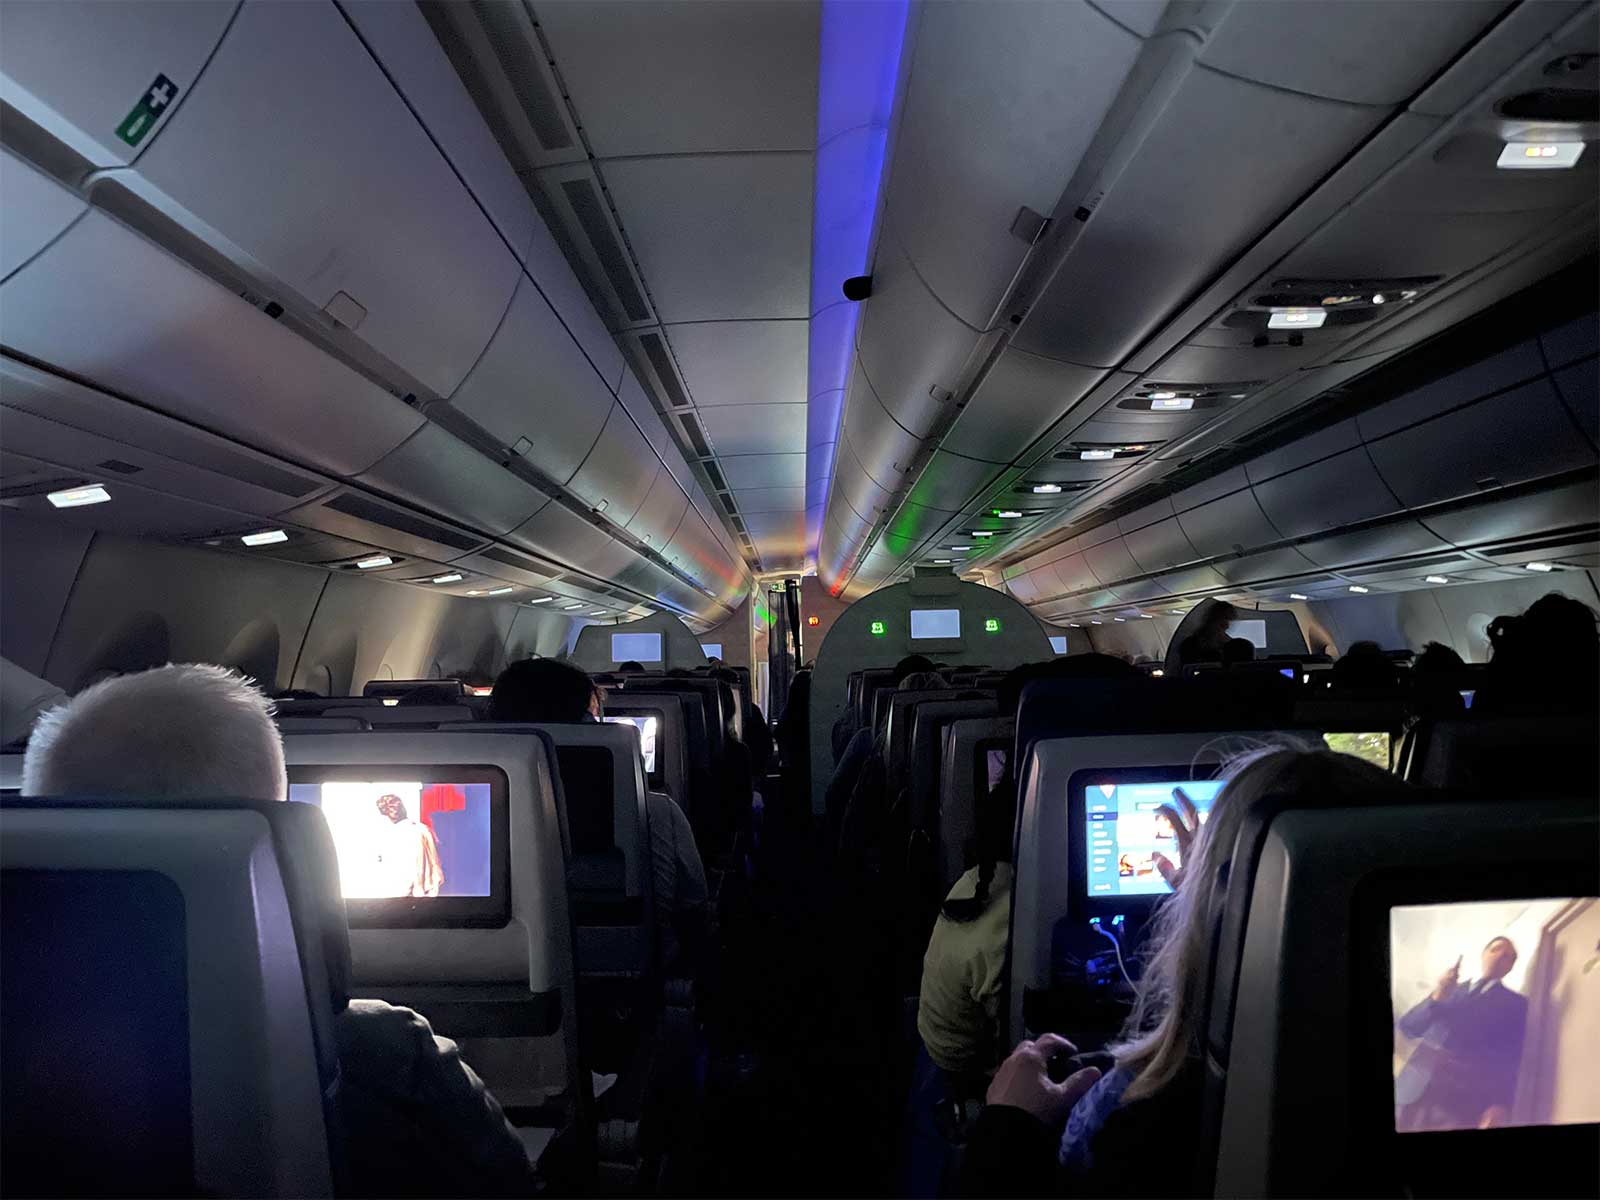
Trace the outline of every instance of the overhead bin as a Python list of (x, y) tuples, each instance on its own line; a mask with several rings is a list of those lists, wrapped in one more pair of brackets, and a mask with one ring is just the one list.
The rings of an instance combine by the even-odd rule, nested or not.
[(529, 521), (508, 533), (505, 539), (514, 545), (558, 562), (580, 568), (587, 574), (602, 579), (612, 578), (636, 559), (633, 551), (607, 535), (601, 528), (560, 503), (552, 502), (535, 514)]
[(4, 9), (4, 37), (0, 39), (0, 97), (95, 168), (132, 163), (185, 101), (236, 13), (238, 3), (57, 3), (50, 0), (8, 0)]
[(6, 149), (0, 146), (0, 196), (3, 200), (5, 217), (0, 223), (0, 281), (4, 280), (69, 227), (87, 208), (86, 202)]
[(667, 545), (689, 507), (687, 498), (668, 470), (659, 464), (653, 473), (647, 467), (642, 473), (650, 477), (648, 488), (638, 510), (626, 524), (628, 533), (657, 548)]
[(654, 478), (640, 466), (654, 458), (648, 443), (626, 411), (618, 404), (613, 404), (600, 436), (569, 485), (572, 491), (592, 508), (602, 511), (608, 520), (625, 527), (638, 510)]
[(360, 489), (346, 486), (282, 515), (291, 523), (405, 556), (435, 562), (446, 562), (485, 547), (488, 539), (482, 535), (421, 514), (399, 504), (380, 499)]
[(112, 177), (245, 270), (275, 301), (302, 307), (309, 319), (337, 324), (438, 396), (451, 395), (479, 357), (508, 308), (519, 272), (519, 264), (331, 0), (292, 3), (246, 0), (201, 78), (130, 172)]
[(525, 522), (551, 500), (522, 479), (494, 463), (437, 424), (427, 422), (412, 437), (359, 477), (359, 482), (373, 490), (402, 499), (425, 511), (499, 537)]
[(192, 423), (338, 476), (356, 476), (415, 432), (424, 421), (419, 413), (249, 304), (99, 211), (92, 211), (0, 287), (0, 340), (12, 350)]
[(1025, 447), (1044, 434), (1079, 397), (1085, 395), (1105, 374), (1100, 370), (1052, 360), (1011, 348), (1001, 354), (941, 444), (944, 449), (997, 464), (1009, 463)]

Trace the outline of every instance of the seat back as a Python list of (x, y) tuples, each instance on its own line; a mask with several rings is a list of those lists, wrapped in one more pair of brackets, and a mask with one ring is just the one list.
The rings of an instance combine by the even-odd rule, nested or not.
[(381, 704), (377, 706), (343, 707), (337, 706), (325, 708), (320, 715), (324, 719), (342, 719), (353, 718), (364, 721), (373, 726), (435, 727), (446, 724), (474, 721), (475, 714), (472, 709), (464, 704), (426, 704), (389, 706)]
[(909, 785), (910, 817), (912, 828), (925, 831), (934, 847), (939, 844), (940, 806), (938, 797), (943, 733), (953, 723), (960, 720), (993, 717), (998, 712), (994, 697), (930, 698), (914, 706), (910, 713), (910, 733), (909, 746), (902, 768)]
[(0, 753), (0, 795), (19, 792), (21, 788), (24, 754), (20, 752)]
[(459, 702), (466, 694), (464, 686), (459, 679), (422, 679), (418, 680), (371, 680), (364, 685), (362, 694), (363, 698), (400, 699), (405, 704), (449, 705)]
[[(553, 741), (535, 729), (506, 733), (501, 726), (474, 725), (469, 730), (294, 734), (284, 738), (293, 796), (301, 782), (362, 768), (379, 780), (410, 767), (443, 780), (453, 767), (486, 767), (503, 775), (506, 788), (505, 846), (491, 845), (491, 877), (502, 871), (507, 895), (503, 918), (470, 921), (430, 919), (424, 907), (439, 900), (416, 899), (417, 921), (398, 926), (383, 915), (350, 914), (351, 986), (362, 995), (414, 1008), (428, 1018), (438, 1033), (462, 1041), (463, 1052), (504, 1104), (538, 1106), (557, 1099), (576, 1115), (584, 1104), (578, 1042), (576, 980), (561, 801)], [(500, 1054), (499, 1045), (508, 1041), (518, 1047), (537, 1045), (538, 1053)], [(281, 807), (314, 811), (309, 805), (293, 803)]]
[(371, 721), (364, 716), (279, 716), (274, 719), (280, 734), (299, 733), (345, 733), (371, 729)]
[[(1290, 797), (1267, 797), (1240, 831), (1225, 882), (1216, 897), (1221, 918), (1206, 1044), (1208, 1109), (1220, 1112), (1214, 1176), (1203, 1150), (1199, 1186), (1218, 1195), (1319, 1194), (1518, 1194), (1528, 1187), (1528, 1166), (1580, 1194), (1594, 1194), (1600, 1162), (1594, 1148), (1600, 1105), (1586, 1082), (1592, 1071), (1592, 1026), (1574, 1014), (1600, 930), (1600, 824), (1593, 798), (1552, 799), (1517, 793), (1490, 801), (1457, 793), (1415, 792), (1336, 806), (1305, 807)], [(1459, 955), (1463, 983), (1476, 976), (1480, 949), (1494, 936), (1508, 936), (1520, 953), (1495, 1000), (1477, 1002), (1473, 1039), (1441, 1033), (1455, 1018), (1421, 1002)], [(1397, 1132), (1397, 1127), (1453, 1129), (1463, 1132)], [(1506, 1127), (1477, 1132), (1483, 1120)]]
[(288, 804), (11, 798), (0, 803), (0, 978), (5, 1014), (0, 1068), (8, 1191), (235, 1195), (333, 1195), (338, 1068), (331, 1023), (348, 998), (339, 912), (321, 904), (331, 886), (331, 845), (319, 813), (293, 812)]
[(1009, 756), (1015, 735), (1015, 720), (1009, 717), (955, 719), (941, 733), (938, 792), (941, 886), (946, 894), (964, 872), (976, 863), (975, 853), (977, 800), (989, 791), (988, 751), (1000, 750)]
[(1475, 717), (1418, 722), (1407, 779), (1424, 785), (1478, 791), (1521, 790), (1534, 777), (1540, 790), (1547, 793), (1595, 795), (1600, 788), (1600, 735), (1595, 712)]
[(686, 697), (678, 693), (630, 691), (611, 693), (606, 702), (606, 721), (628, 717), (639, 718), (654, 717), (657, 721), (653, 747), (646, 747), (646, 778), (649, 789), (667, 793), (687, 813), (692, 813), (691, 768), (685, 707)]

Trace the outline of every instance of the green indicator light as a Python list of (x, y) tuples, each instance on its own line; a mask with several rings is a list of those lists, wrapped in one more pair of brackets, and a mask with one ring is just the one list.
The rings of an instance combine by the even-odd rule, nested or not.
[(992, 618), (985, 619), (985, 631), (988, 633), (996, 633), (1000, 631), (1000, 624), (998, 619)]
[(885, 634), (886, 630), (885, 622), (880, 620), (871, 621), (870, 630), (871, 634), (875, 636), (881, 636)]

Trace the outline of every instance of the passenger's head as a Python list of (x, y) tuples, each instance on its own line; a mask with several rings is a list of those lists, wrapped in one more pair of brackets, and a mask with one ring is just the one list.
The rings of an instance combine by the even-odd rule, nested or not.
[(1450, 647), (1438, 642), (1428, 642), (1413, 661), (1412, 670), (1414, 678), (1437, 675), (1454, 675), (1459, 673), (1465, 668), (1465, 663), (1459, 654)]
[(1594, 612), (1584, 604), (1558, 593), (1550, 593), (1537, 601), (1519, 616), (1501, 616), (1491, 623), (1488, 630), (1492, 653), (1483, 688), (1474, 707), (1510, 707), (1524, 705), (1594, 708), (1600, 688), (1600, 640)]
[(1233, 605), (1224, 601), (1216, 601), (1207, 610), (1201, 619), (1200, 632), (1216, 637), (1224, 635), (1229, 625), (1237, 619), (1237, 611)]
[(1480, 977), (1487, 982), (1504, 978), (1514, 966), (1519, 955), (1513, 941), (1502, 935), (1489, 940), (1482, 951)]
[(643, 674), (644, 668), (640, 662), (633, 660), (629, 660), (618, 665), (615, 672), (620, 675)]
[(1228, 779), (1182, 863), (1182, 876), (1174, 896), (1158, 911), (1149, 940), (1149, 959), (1128, 1024), (1126, 1040), (1113, 1049), (1118, 1061), (1136, 1074), (1123, 1098), (1132, 1100), (1152, 1095), (1171, 1082), (1199, 1047), (1201, 1018), (1208, 984), (1212, 932), (1222, 894), (1217, 890), (1247, 812), (1256, 802), (1272, 794), (1291, 795), (1299, 799), (1329, 801), (1403, 787), (1392, 775), (1359, 759), (1323, 750), (1309, 751), (1281, 747), (1265, 749), (1234, 761), (1224, 772)]
[(594, 686), (586, 672), (571, 664), (552, 659), (523, 659), (508, 666), (496, 680), (488, 708), (488, 719), (494, 721), (545, 723), (578, 723), (590, 714), (590, 706), (594, 696)]
[(1330, 687), (1339, 690), (1382, 690), (1394, 688), (1398, 683), (1398, 673), (1393, 663), (1384, 653), (1377, 643), (1372, 641), (1358, 641), (1350, 646), (1335, 663), (1330, 672)]
[(919, 672), (931, 672), (936, 670), (934, 662), (921, 654), (914, 654), (902, 658), (895, 666), (893, 670), (893, 680), (896, 686), (907, 676)]
[(1221, 656), (1221, 661), (1224, 666), (1230, 666), (1254, 661), (1255, 647), (1249, 640), (1242, 638), (1231, 638), (1222, 645)]
[(101, 681), (38, 719), (26, 750), (22, 792), (27, 795), (159, 796), (170, 799), (235, 798), (262, 800), (286, 800), (286, 776), (281, 739), (272, 720), (270, 702), (250, 680), (222, 667), (183, 663)]
[(912, 672), (899, 680), (896, 690), (904, 692), (927, 690), (941, 690), (949, 687), (948, 681), (935, 670)]
[(588, 709), (589, 714), (597, 721), (603, 719), (606, 694), (605, 689), (597, 682), (591, 680), (591, 691)]

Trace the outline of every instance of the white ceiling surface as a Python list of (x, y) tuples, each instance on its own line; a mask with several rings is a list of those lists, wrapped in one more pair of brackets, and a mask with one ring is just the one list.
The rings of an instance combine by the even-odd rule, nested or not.
[(560, 0), (535, 4), (536, 15), (616, 210), (694, 408), (766, 571), (800, 569), (805, 555), (804, 454), (788, 453), (805, 444), (810, 255), (820, 4), (812, 2), (767, 3), (762, 0)]

